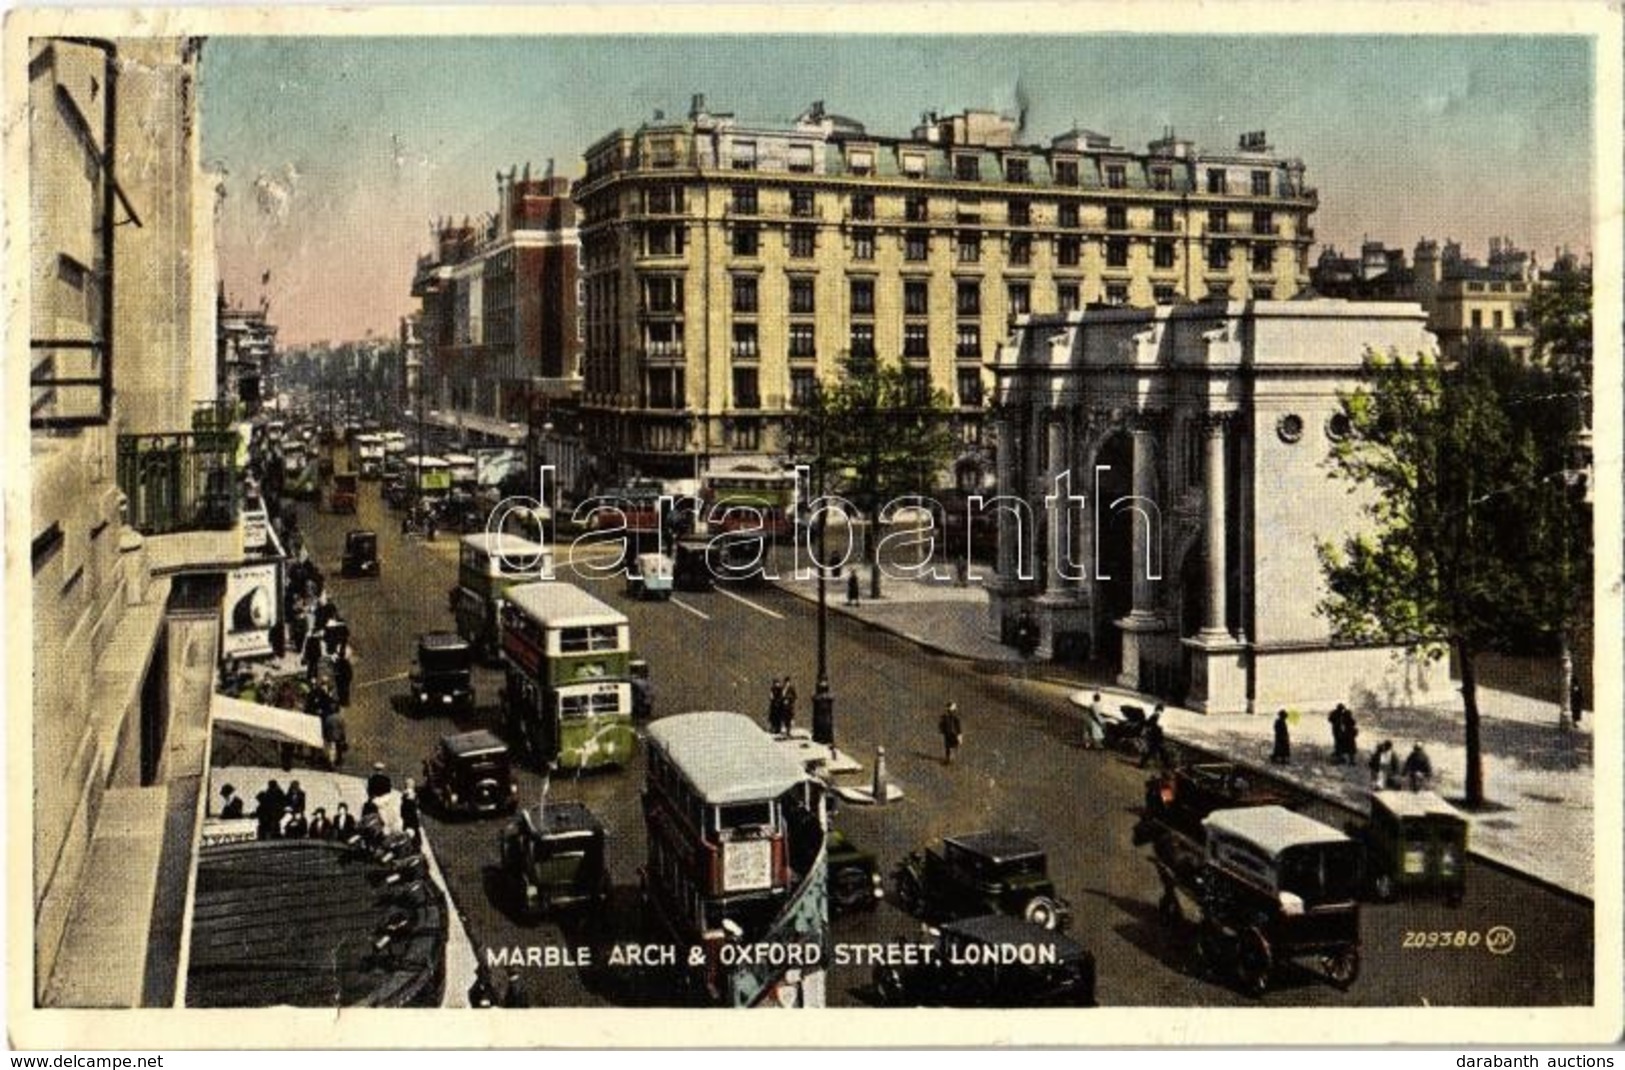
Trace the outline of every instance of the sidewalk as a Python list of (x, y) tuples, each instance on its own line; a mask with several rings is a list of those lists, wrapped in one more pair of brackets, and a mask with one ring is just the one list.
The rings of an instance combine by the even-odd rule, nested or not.
[[(1574, 730), (1558, 728), (1555, 704), (1479, 686), (1487, 810), (1469, 816), (1471, 853), (1587, 898), (1593, 897), (1593, 759), (1590, 715)], [(1368, 775), (1364, 760), (1381, 740), (1392, 740), (1402, 759), (1420, 741), (1433, 762), (1437, 793), (1458, 800), (1464, 792), (1465, 748), (1458, 695), (1452, 705), (1392, 709), (1356, 708), (1361, 760), (1353, 767), (1330, 765), (1331, 737), (1325, 710), (1302, 710), (1292, 728), (1293, 762), (1285, 767), (1270, 764), (1275, 710), (1246, 714), (1206, 715), (1167, 705), (1162, 719), (1168, 738), (1268, 772), (1327, 800), (1361, 812), (1368, 808)], [(863, 572), (863, 597), (855, 607), (847, 605), (845, 579), (828, 584), (829, 609), (894, 633), (936, 653), (987, 663), (1023, 664), (1024, 659), (995, 636), (983, 586), (883, 577), (882, 600), (868, 600), (868, 575)], [(1086, 679), (1072, 669), (1043, 664), (1042, 688), (1055, 696), (1057, 714), (1073, 718), (1098, 690), (1104, 708), (1113, 713), (1125, 702), (1152, 709), (1157, 699)], [(783, 576), (777, 586), (799, 597), (816, 600), (816, 581)]]

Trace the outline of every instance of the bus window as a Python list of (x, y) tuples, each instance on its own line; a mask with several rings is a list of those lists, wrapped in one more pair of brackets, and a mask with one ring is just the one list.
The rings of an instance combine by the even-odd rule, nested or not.
[(753, 828), (773, 825), (773, 810), (771, 802), (764, 801), (739, 804), (718, 806), (719, 826), (722, 830)]
[(615, 625), (592, 625), (562, 629), (560, 633), (560, 649), (562, 653), (575, 653), (613, 651), (619, 648), (619, 628)]

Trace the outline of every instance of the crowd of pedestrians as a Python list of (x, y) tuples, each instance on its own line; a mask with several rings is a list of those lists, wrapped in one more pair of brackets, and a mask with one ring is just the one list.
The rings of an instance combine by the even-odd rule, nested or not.
[(232, 784), (222, 785), (216, 816), (225, 819), (254, 818), (257, 840), (314, 839), (370, 842), (390, 835), (405, 834), (417, 848), (422, 846), (421, 806), (413, 779), (408, 778), (403, 789), (397, 791), (383, 764), (378, 762), (366, 782), (366, 798), (357, 817), (345, 801), (339, 801), (330, 816), (325, 807), (308, 808), (306, 793), (297, 779), (290, 780), (286, 788), (273, 778), (257, 793), (252, 813), (246, 812), (244, 800)]

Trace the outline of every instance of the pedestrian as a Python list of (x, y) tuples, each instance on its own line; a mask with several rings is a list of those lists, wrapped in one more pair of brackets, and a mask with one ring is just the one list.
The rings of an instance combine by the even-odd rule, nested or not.
[(291, 806), (286, 809), (279, 828), (279, 834), (281, 839), (307, 839), (308, 823), (303, 812), (295, 811)]
[(1576, 673), (1572, 675), (1570, 686), (1570, 707), (1572, 724), (1576, 726), (1580, 724), (1582, 717), (1583, 687), (1580, 676)]
[(317, 807), (310, 820), (307, 834), (309, 839), (332, 840), (334, 833), (333, 824), (326, 813), (325, 808)]
[(327, 625), (325, 635), (329, 653), (334, 657), (347, 659), (350, 630), (347, 621), (341, 618), (336, 618)]
[(779, 677), (775, 677), (771, 680), (768, 719), (771, 734), (780, 735), (783, 731), (784, 687), (783, 681)]
[(1278, 712), (1273, 728), (1274, 736), (1274, 743), (1270, 758), (1271, 762), (1277, 764), (1289, 764), (1291, 759), (1291, 744), (1287, 710), (1281, 708)]
[(286, 805), (296, 813), (304, 814), (306, 809), (306, 794), (298, 780), (291, 780), (286, 793)]
[(796, 712), (797, 694), (795, 687), (790, 677), (786, 675), (783, 681), (781, 725), (782, 723), (782, 733), (787, 736), (791, 733)]
[(502, 1008), (526, 1008), (530, 1006), (530, 1002), (522, 984), (520, 976), (517, 970), (510, 970), (507, 979), (507, 987), (502, 999)]
[(955, 753), (962, 743), (963, 735), (962, 723), (959, 717), (957, 703), (950, 701), (939, 719), (938, 728), (943, 740), (945, 758), (943, 763), (951, 765)]
[(846, 604), (850, 606), (858, 605), (860, 598), (861, 583), (855, 568), (848, 571)]
[(257, 838), (262, 840), (275, 839), (279, 836), (281, 818), (287, 807), (285, 794), (276, 780), (268, 780), (267, 787), (256, 795), (257, 804), (255, 815), (257, 823)]
[(477, 965), (475, 979), (468, 991), (468, 1007), (478, 1009), (487, 1009), (497, 1006), (498, 998), (490, 974), (489, 966), (482, 962)]
[(1331, 730), (1333, 742), (1331, 764), (1341, 764), (1345, 761), (1346, 743), (1346, 731), (1344, 717), (1345, 707), (1340, 703), (1330, 711), (1327, 719)]
[(342, 766), (348, 747), (347, 726), (341, 709), (335, 708), (322, 719), (322, 734), (330, 768), (336, 769)]
[(1096, 691), (1093, 695), (1090, 705), (1084, 709), (1084, 736), (1083, 745), (1086, 750), (1104, 749), (1104, 724), (1100, 693)]
[(348, 809), (347, 803), (341, 801), (337, 804), (332, 822), (333, 838), (341, 842), (346, 842), (358, 834), (358, 826), (355, 818)]
[(1430, 783), (1433, 771), (1430, 760), (1424, 750), (1422, 743), (1417, 741), (1403, 764), (1402, 774), (1411, 791), (1421, 791)]
[(1347, 765), (1353, 766), (1357, 763), (1358, 749), (1357, 743), (1359, 732), (1355, 715), (1347, 707), (1340, 704), (1343, 712), (1343, 727), (1344, 759)]
[(1392, 751), (1393, 745), (1390, 740), (1383, 740), (1373, 751), (1368, 761), (1368, 766), (1371, 782), (1371, 790), (1374, 792), (1382, 790), (1384, 786), (1384, 765)]
[(322, 650), (322, 642), (319, 634), (313, 632), (307, 627), (306, 636), (302, 650), (304, 663), (306, 668), (307, 681), (314, 683), (318, 677), (323, 655)]
[(387, 775), (385, 763), (381, 762), (375, 762), (372, 773), (368, 777), (366, 783), (366, 793), (369, 799), (378, 797), (393, 791), (392, 779)]
[(400, 813), (402, 829), (411, 835), (414, 843), (421, 848), (422, 842), (422, 834), (419, 803), (414, 778), (408, 778), (405, 787), (400, 796)]
[(242, 798), (236, 794), (234, 786), (228, 783), (221, 788), (222, 803), (219, 815), (222, 819), (241, 819), (244, 815), (244, 804)]
[(1169, 763), (1166, 747), (1165, 731), (1161, 723), (1161, 717), (1164, 707), (1159, 703), (1146, 722), (1142, 740), (1142, 753), (1139, 767), (1144, 769), (1154, 756), (1160, 767), (1166, 769)]

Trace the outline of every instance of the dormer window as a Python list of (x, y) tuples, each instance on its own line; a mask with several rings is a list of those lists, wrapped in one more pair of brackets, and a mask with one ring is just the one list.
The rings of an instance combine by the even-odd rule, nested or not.
[(902, 158), (902, 170), (907, 177), (916, 178), (924, 178), (926, 171), (925, 155), (918, 153), (903, 153)]
[(977, 181), (980, 177), (979, 156), (966, 154), (954, 156), (954, 170), (956, 179), (963, 181)]
[(791, 172), (802, 173), (809, 173), (813, 171), (813, 150), (811, 145), (794, 144), (789, 147), (788, 168)]
[(1054, 160), (1053, 167), (1055, 183), (1061, 186), (1077, 186), (1079, 182), (1079, 169), (1077, 160), (1067, 159)]
[(849, 171), (856, 175), (868, 175), (874, 172), (874, 154), (872, 149), (864, 149), (853, 149), (849, 151), (847, 163)]
[(1005, 177), (1007, 182), (1014, 183), (1028, 183), (1030, 179), (1029, 160), (1025, 157), (1012, 157), (1005, 160)]
[(750, 171), (756, 169), (757, 157), (757, 147), (755, 141), (737, 141), (732, 144), (731, 157), (733, 169)]
[(1108, 164), (1104, 167), (1106, 186), (1112, 189), (1121, 189), (1126, 187), (1126, 167), (1121, 164)]

